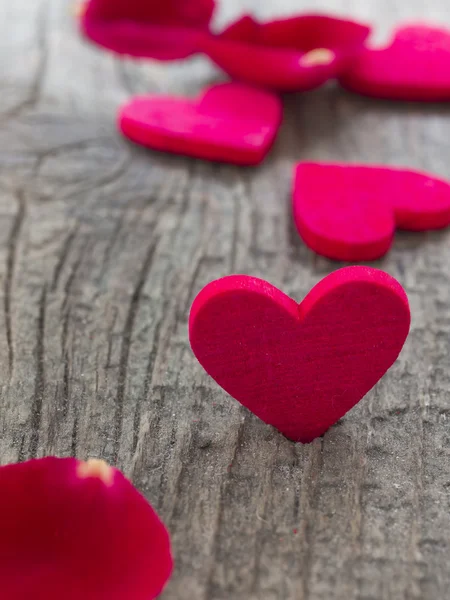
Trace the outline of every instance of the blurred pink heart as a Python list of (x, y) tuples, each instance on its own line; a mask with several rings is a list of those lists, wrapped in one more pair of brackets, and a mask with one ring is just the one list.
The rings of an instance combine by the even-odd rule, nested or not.
[(137, 57), (164, 60), (173, 60), (185, 58), (198, 51), (200, 40), (208, 30), (215, 6), (215, 0), (125, 0), (88, 0), (80, 16), (81, 29), (84, 35), (93, 42), (117, 53)]
[(145, 96), (134, 98), (121, 109), (119, 116), (119, 126), (123, 134), (134, 142), (156, 150), (186, 155), (202, 159), (232, 163), (240, 165), (254, 165), (261, 162), (273, 144), (282, 119), (282, 109), (281, 102), (277, 96), (268, 92), (236, 83), (228, 83), (211, 87), (205, 91), (196, 99), (191, 99), (161, 96)]

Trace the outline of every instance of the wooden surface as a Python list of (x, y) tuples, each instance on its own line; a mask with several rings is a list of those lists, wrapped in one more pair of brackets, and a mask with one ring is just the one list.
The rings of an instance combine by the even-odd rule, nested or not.
[[(3, 463), (48, 454), (102, 457), (119, 466), (152, 501), (171, 530), (177, 567), (163, 600), (446, 600), (450, 583), (450, 396), (449, 391), (450, 315), (450, 232), (397, 236), (392, 253), (376, 264), (401, 280), (409, 295), (413, 316), (412, 333), (398, 363), (365, 400), (323, 438), (307, 446), (293, 444), (249, 414), (208, 379), (189, 351), (186, 317), (195, 294), (210, 280), (236, 271), (266, 278), (300, 301), (314, 283), (340, 265), (316, 257), (302, 245), (291, 223), (289, 194), (293, 161), (301, 159), (336, 159), (407, 165), (450, 177), (449, 106), (397, 105), (361, 99), (332, 87), (286, 99), (286, 122), (273, 153), (262, 168), (248, 170), (164, 156), (134, 148), (115, 133), (114, 118), (118, 104), (134, 93), (171, 91), (191, 93), (220, 75), (202, 58), (174, 66), (123, 62), (81, 42), (74, 28), (70, 4), (64, 0), (1, 0), (0, 7), (0, 362), (2, 369), (0, 416), (0, 456)], [(332, 9), (375, 21), (382, 38), (397, 20), (425, 17), (450, 25), (450, 9), (446, 0), (329, 0), (302, 6)], [(267, 16), (301, 8), (301, 0), (224, 0), (219, 25), (246, 8)]]

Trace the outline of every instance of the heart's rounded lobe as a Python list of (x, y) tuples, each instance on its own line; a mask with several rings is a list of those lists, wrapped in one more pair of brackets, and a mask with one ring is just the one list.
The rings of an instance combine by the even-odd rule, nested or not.
[(395, 33), (392, 42), (384, 48), (367, 48), (340, 78), (341, 85), (347, 89), (368, 96), (394, 100), (435, 102), (450, 100), (450, 30), (431, 26), (425, 24), (401, 26)]
[(384, 272), (366, 267), (349, 267), (334, 272), (318, 284), (299, 305), (285, 294), (265, 281), (244, 275), (231, 276), (210, 283), (199, 293), (192, 306), (189, 323), (190, 342), (195, 355), (206, 371), (221, 387), (265, 422), (274, 426), (290, 439), (306, 443), (323, 434), (360, 400), (377, 382), (396, 360), (409, 332), (410, 314), (407, 296), (398, 282)]

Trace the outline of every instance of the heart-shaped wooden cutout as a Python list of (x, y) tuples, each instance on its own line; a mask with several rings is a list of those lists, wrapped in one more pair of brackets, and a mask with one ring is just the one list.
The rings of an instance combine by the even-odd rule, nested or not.
[(410, 323), (410, 314), (407, 296), (398, 282), (389, 275), (379, 270), (356, 266), (339, 270), (324, 278), (299, 304), (266, 281), (243, 275), (230, 276), (210, 283), (196, 297), (191, 310), (189, 322), (190, 341), (194, 354), (207, 372), (223, 389), (267, 423), (277, 427), (288, 439), (306, 443), (323, 434), (349, 410), (365, 396), (397, 359), (408, 334)]
[(124, 135), (135, 142), (156, 150), (180, 154), (203, 159), (245, 165), (254, 165), (261, 162), (273, 144), (282, 119), (282, 103), (276, 95), (236, 83), (226, 83), (209, 88), (197, 99), (190, 99), (156, 96), (136, 97), (122, 108), (119, 115), (119, 126)]
[(340, 79), (341, 85), (347, 89), (364, 95), (386, 99), (414, 101), (450, 101), (450, 30), (420, 24), (401, 27), (395, 32), (393, 41), (385, 48), (368, 48), (360, 54), (349, 70)]
[(160, 60), (173, 60), (185, 58), (198, 51), (202, 36), (209, 32), (209, 26), (215, 6), (215, 0), (88, 0), (80, 13), (80, 24), (82, 33), (91, 41), (107, 49), (120, 54), (143, 58), (152, 58)]
[(427, 174), (411, 170), (388, 167), (304, 162), (296, 166), (294, 180), (293, 205), (294, 220), (301, 237), (312, 250), (331, 259), (351, 262), (374, 260), (384, 255), (390, 249), (396, 228), (413, 231), (423, 231), (447, 227), (450, 223), (450, 186), (447, 182)]
[(285, 92), (310, 90), (323, 84), (329, 79), (338, 76), (346, 69), (361, 50), (370, 30), (367, 26), (356, 22), (325, 15), (306, 15), (261, 23), (248, 16), (242, 17), (217, 36), (204, 36), (201, 41), (203, 52), (231, 77), (250, 84)]

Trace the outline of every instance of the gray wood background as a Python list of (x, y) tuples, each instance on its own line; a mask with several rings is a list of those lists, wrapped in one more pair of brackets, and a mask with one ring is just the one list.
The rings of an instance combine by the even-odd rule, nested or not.
[[(450, 233), (398, 234), (391, 254), (376, 264), (400, 280), (409, 294), (413, 316), (412, 332), (398, 363), (370, 394), (344, 420), (310, 446), (295, 445), (253, 417), (209, 380), (190, 353), (186, 321), (193, 297), (210, 280), (236, 271), (266, 278), (300, 301), (314, 283), (339, 266), (314, 255), (303, 246), (290, 223), (290, 192), (292, 162), (301, 159), (335, 159), (407, 165), (450, 177), (450, 107), (391, 104), (358, 98), (332, 87), (286, 99), (286, 121), (273, 153), (261, 169), (243, 169), (160, 155), (130, 146), (115, 133), (115, 108), (135, 92), (192, 93), (220, 76), (203, 58), (176, 65), (124, 62), (82, 42), (75, 31), (70, 3), (63, 0), (0, 0), (0, 363), (2, 371), (0, 407), (0, 458), (3, 463), (49, 454), (102, 457), (121, 468), (155, 506), (171, 530), (177, 569), (163, 599), (228, 600), (446, 600), (450, 586), (450, 370), (450, 273)], [(381, 41), (398, 20), (425, 18), (450, 25), (450, 8), (446, 0), (333, 0), (304, 3), (299, 0), (222, 0), (218, 26), (245, 9), (267, 16), (305, 8), (328, 9), (374, 21)]]

